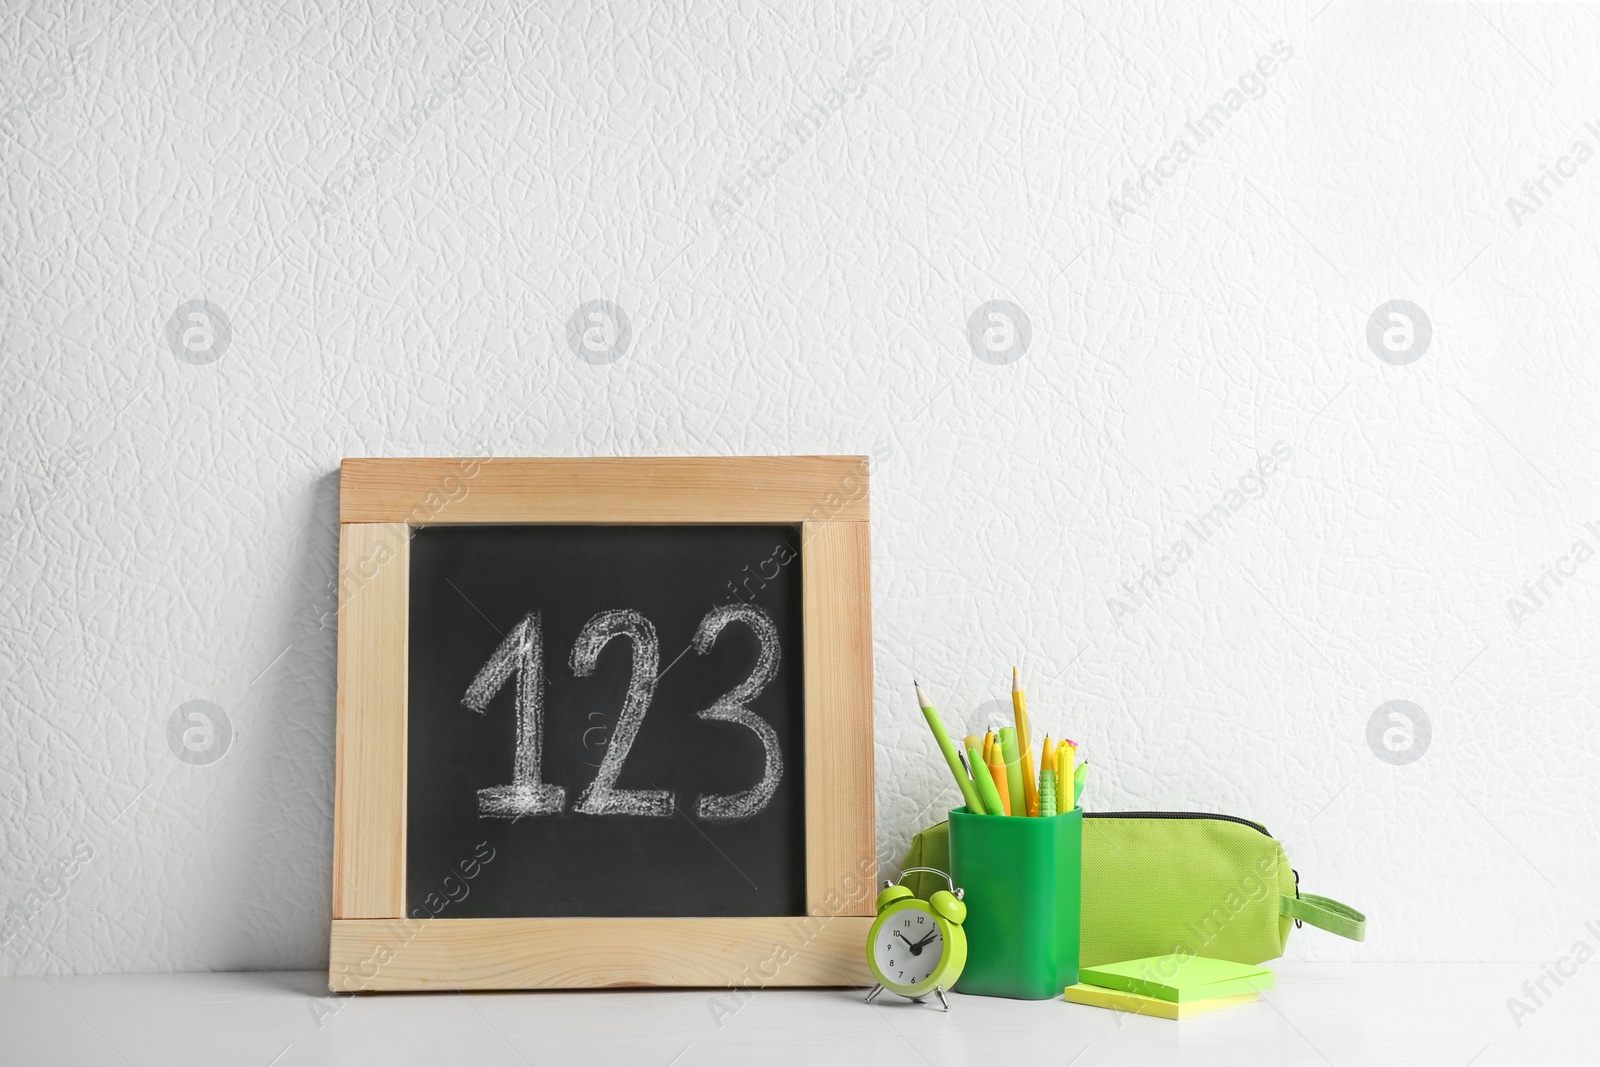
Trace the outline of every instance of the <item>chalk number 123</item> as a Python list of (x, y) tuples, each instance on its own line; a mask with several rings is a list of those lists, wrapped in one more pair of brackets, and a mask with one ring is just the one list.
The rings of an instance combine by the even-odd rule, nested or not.
[[(478, 793), (479, 816), (502, 818), (560, 814), (565, 807), (566, 789), (542, 779), (545, 698), (543, 633), (539, 611), (531, 612), (515, 627), (477, 673), (461, 703), (481, 715), (507, 682), (515, 679), (516, 734), (511, 784), (482, 788)], [(677, 805), (670, 790), (618, 788), (616, 782), (653, 697), (658, 679), (659, 643), (654, 626), (637, 610), (622, 609), (597, 612), (581, 629), (571, 650), (570, 667), (579, 678), (594, 673), (602, 648), (615, 637), (628, 637), (633, 649), (631, 680), (607, 751), (596, 774), (571, 809), (581, 814), (670, 817)], [(776, 676), (779, 660), (778, 632), (770, 617), (757, 606), (742, 603), (716, 607), (701, 619), (692, 643), (697, 654), (707, 655), (724, 627), (737, 620), (750, 628), (759, 640), (759, 658), (750, 676), (696, 715), (702, 719), (735, 723), (755, 732), (765, 752), (763, 779), (750, 789), (728, 794), (703, 794), (697, 799), (696, 814), (703, 821), (736, 821), (757, 815), (770, 801), (784, 773), (776, 730), (748, 706)]]

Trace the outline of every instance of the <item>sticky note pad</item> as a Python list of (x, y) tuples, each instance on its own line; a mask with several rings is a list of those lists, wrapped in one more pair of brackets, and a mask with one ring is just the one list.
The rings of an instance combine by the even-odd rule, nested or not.
[(1141, 1015), (1178, 1020), (1258, 1001), (1260, 996), (1254, 992), (1176, 1003), (1137, 994), (1080, 983), (1066, 988), (1064, 995), (1068, 1002), (1100, 1007)]
[(1080, 983), (1142, 995), (1180, 1005), (1193, 1001), (1271, 990), (1275, 984), (1272, 972), (1261, 966), (1180, 954), (1171, 954), (1080, 969)]

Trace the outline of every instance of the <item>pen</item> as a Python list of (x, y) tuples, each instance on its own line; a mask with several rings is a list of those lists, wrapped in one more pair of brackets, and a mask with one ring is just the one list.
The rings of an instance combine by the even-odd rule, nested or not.
[(967, 748), (968, 760), (973, 769), (973, 780), (988, 815), (1006, 815), (1005, 806), (988, 766), (983, 762), (977, 747), (969, 744)]

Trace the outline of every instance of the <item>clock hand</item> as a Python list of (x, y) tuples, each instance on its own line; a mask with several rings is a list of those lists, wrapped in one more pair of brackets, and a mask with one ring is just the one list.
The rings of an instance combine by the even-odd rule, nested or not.
[(923, 945), (927, 943), (927, 937), (918, 942), (914, 943), (904, 936), (899, 930), (894, 930), (895, 935), (901, 937), (901, 939), (907, 946), (913, 956), (919, 956), (922, 950)]
[(936, 929), (925, 936), (911, 948), (918, 950), (939, 934)]

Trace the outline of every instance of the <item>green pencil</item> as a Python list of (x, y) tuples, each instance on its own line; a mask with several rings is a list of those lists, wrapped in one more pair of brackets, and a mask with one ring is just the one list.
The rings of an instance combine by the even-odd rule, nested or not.
[(1006, 767), (1007, 785), (1011, 803), (1011, 811), (1013, 815), (1026, 815), (1027, 809), (1022, 774), (1020, 749), (1016, 729), (1008, 726), (1001, 729), (997, 737), (997, 743), (1001, 744), (1003, 757)]
[(914, 684), (917, 700), (941, 751), (960, 789), (969, 812), (975, 814), (988, 814), (975, 786), (964, 770), (956, 749), (937, 713), (919, 683), (914, 680)]
[(1086, 779), (1088, 763), (1086, 761), (1079, 764), (1074, 774), (1074, 784), (1073, 801), (1074, 807), (1078, 807), (1078, 801), (1083, 791)]

